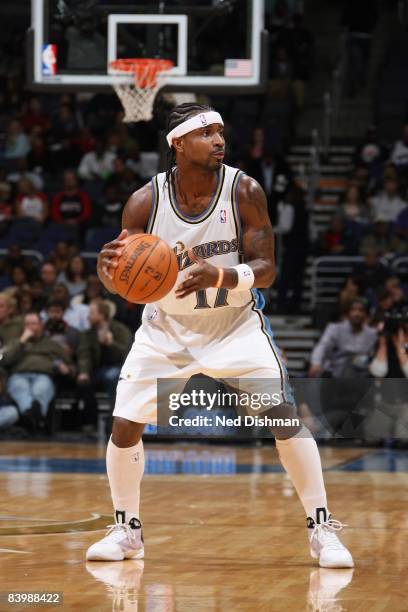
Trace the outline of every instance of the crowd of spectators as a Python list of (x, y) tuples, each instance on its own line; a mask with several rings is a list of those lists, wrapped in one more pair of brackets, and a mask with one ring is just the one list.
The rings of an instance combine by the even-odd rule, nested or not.
[(323, 404), (323, 411), (337, 434), (360, 439), (405, 439), (405, 428), (408, 417), (407, 406), (408, 352), (408, 278), (401, 270), (398, 274), (392, 265), (396, 257), (408, 255), (408, 126), (404, 126), (401, 138), (388, 148), (378, 141), (375, 129), (370, 127), (365, 138), (356, 149), (353, 169), (344, 196), (340, 197), (329, 228), (314, 244), (314, 253), (327, 256), (347, 255), (360, 256), (361, 261), (355, 264), (339, 293), (337, 304), (327, 313), (331, 320), (325, 328), (310, 357), (309, 378), (320, 378), (320, 397)]
[[(132, 313), (125, 309), (121, 300), (115, 301), (115, 296), (106, 297), (104, 288), (95, 274), (80, 278), (84, 264), (81, 256), (75, 255), (67, 260), (66, 269), (59, 272), (56, 265), (50, 262), (45, 263), (38, 269), (24, 266), (24, 258), (20, 257), (22, 270), (31, 280), (30, 284), (20, 286), (14, 285), (0, 293), (0, 371), (2, 398), (0, 402), (0, 428), (9, 428), (17, 423), (31, 432), (47, 430), (49, 412), (57, 393), (71, 397), (75, 401), (82, 401), (83, 409), (79, 427), (95, 431), (97, 423), (97, 408), (95, 402), (95, 394), (98, 390), (106, 392), (112, 405), (114, 400), (114, 393), (121, 366), (132, 342), (132, 329), (138, 326), (140, 313), (135, 306)], [(60, 282), (76, 265), (77, 273), (68, 284)], [(19, 253), (14, 249), (13, 255), (16, 259)]]

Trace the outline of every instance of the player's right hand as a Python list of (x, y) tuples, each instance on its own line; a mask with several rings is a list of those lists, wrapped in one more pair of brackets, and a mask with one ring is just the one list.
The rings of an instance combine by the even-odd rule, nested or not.
[(99, 278), (107, 290), (112, 293), (116, 293), (112, 283), (114, 269), (118, 265), (117, 260), (121, 255), (125, 244), (124, 240), (128, 235), (128, 230), (123, 229), (116, 239), (104, 245), (98, 256), (97, 265), (97, 272)]

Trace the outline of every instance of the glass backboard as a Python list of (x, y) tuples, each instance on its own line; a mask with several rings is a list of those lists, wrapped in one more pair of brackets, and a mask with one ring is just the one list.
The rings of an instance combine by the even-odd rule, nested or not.
[(113, 76), (109, 68), (110, 62), (118, 58), (134, 58), (138, 57), (171, 59), (174, 64), (167, 91), (193, 91), (219, 92), (231, 90), (250, 93), (260, 89), (265, 81), (266, 35), (264, 28), (264, 0), (176, 0), (143, 2), (110, 2), (103, 0), (32, 0), (32, 26), (28, 33), (29, 87), (36, 89), (82, 89), (95, 90), (112, 85)]

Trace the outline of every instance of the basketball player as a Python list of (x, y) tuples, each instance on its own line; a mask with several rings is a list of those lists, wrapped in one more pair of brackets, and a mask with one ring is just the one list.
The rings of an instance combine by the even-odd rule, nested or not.
[[(127, 235), (146, 232), (157, 235), (178, 251), (179, 275), (174, 289), (161, 301), (145, 306), (141, 328), (137, 330), (134, 343), (123, 366), (118, 384), (112, 435), (107, 447), (107, 469), (116, 520), (104, 538), (88, 548), (87, 559), (109, 561), (144, 557), (143, 538), (139, 512), (140, 486), (144, 468), (142, 433), (146, 423), (155, 423), (157, 414), (157, 378), (188, 378), (199, 372), (217, 378), (278, 379), (282, 393), (282, 403), (269, 409), (268, 416), (296, 418), (296, 410), (288, 382), (287, 373), (266, 321), (261, 314), (261, 294), (255, 289), (269, 287), (275, 279), (274, 240), (264, 193), (257, 182), (239, 170), (223, 164), (225, 143), (222, 117), (209, 107), (196, 104), (182, 104), (169, 112), (167, 140), (170, 148), (167, 172), (159, 174), (129, 198), (123, 213), (123, 229), (117, 239), (104, 246), (98, 258), (98, 274), (106, 289), (113, 293), (112, 275)], [(323, 567), (353, 567), (352, 557), (334, 532), (344, 526), (332, 518), (328, 509), (320, 459), (316, 443), (305, 426), (288, 428), (278, 427), (273, 430), (280, 459), (292, 481), (306, 513), (311, 555)]]

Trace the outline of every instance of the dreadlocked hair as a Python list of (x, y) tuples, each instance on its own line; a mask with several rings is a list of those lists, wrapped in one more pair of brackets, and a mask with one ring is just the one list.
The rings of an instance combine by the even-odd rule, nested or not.
[[(185, 121), (200, 113), (214, 110), (210, 106), (196, 103), (183, 103), (173, 108), (170, 112), (167, 119), (166, 132), (167, 134), (176, 127)], [(174, 147), (172, 145), (167, 153), (166, 164), (166, 174), (165, 183), (170, 184), (170, 180), (173, 168), (176, 164), (176, 155)]]

